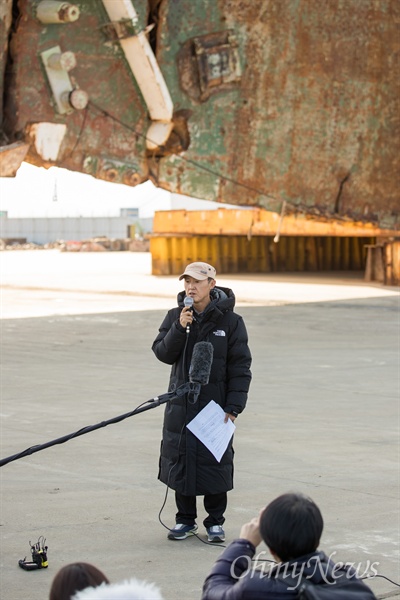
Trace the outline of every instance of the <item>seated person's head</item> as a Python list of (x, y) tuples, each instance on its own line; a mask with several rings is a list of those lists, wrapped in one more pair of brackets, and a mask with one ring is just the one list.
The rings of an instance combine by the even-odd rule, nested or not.
[(260, 532), (264, 541), (274, 556), (284, 562), (312, 553), (317, 549), (323, 529), (323, 519), (320, 511), (316, 504), (309, 498), (299, 493), (286, 493), (273, 500), (262, 512), (260, 518)]
[(77, 592), (90, 586), (92, 587), (99, 586), (102, 582), (109, 583), (108, 578), (92, 564), (81, 562), (64, 565), (54, 577), (50, 591), (49, 600), (69, 600)]

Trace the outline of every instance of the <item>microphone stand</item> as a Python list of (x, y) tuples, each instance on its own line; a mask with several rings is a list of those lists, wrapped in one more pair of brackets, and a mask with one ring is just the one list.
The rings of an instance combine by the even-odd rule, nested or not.
[(61, 444), (74, 438), (107, 426), (107, 425), (117, 423), (127, 418), (156, 407), (169, 401), (170, 400), (179, 398), (183, 396), (187, 393), (195, 395), (197, 397), (200, 391), (200, 383), (194, 382), (187, 382), (174, 391), (157, 396), (147, 401), (132, 411), (124, 414), (96, 424), (95, 425), (87, 426), (75, 432), (53, 440), (43, 444), (33, 446), (23, 451), (0, 460), (0, 467), (1, 467), (11, 462), (30, 455), (57, 444)]

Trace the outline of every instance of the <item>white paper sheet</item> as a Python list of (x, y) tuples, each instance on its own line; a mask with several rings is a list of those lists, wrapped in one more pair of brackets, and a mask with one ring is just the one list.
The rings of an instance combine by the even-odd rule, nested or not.
[(214, 456), (219, 463), (236, 428), (235, 424), (229, 419), (225, 424), (225, 411), (212, 399), (187, 426), (190, 431), (201, 441)]

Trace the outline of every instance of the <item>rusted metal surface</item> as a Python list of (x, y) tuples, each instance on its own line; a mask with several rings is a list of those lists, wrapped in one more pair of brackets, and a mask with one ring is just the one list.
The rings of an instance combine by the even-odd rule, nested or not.
[[(398, 0), (333, 0), (329, 2), (305, 0), (132, 0), (138, 18), (136, 24), (111, 23), (101, 1), (91, 0), (72, 2), (77, 8), (72, 22), (44, 23), (37, 18), (38, 0), (7, 0), (1, 4), (0, 29), (2, 84), (4, 88), (3, 127), (0, 143), (29, 142), (28, 161), (39, 166), (60, 166), (131, 186), (151, 178), (160, 187), (191, 196), (235, 204), (260, 206), (279, 213), (285, 201), (287, 214), (308, 214), (334, 223), (340, 220), (371, 223), (383, 229), (399, 230), (400, 116), (399, 105), (400, 5)], [(121, 48), (121, 40), (146, 31), (173, 103), (172, 133), (161, 146), (145, 144), (152, 120), (138, 85)], [(77, 64), (68, 72), (72, 93), (56, 99), (58, 87), (51, 84), (43, 60), (48, 50), (55, 47), (74, 54)], [(42, 154), (32, 131), (43, 130), (38, 124), (65, 125), (65, 134), (56, 140), (59, 145), (57, 155)], [(122, 30), (126, 33), (112, 37), (109, 32)], [(59, 136), (61, 128), (51, 128)]]
[(211, 95), (232, 90), (237, 86), (241, 78), (241, 67), (237, 40), (232, 29), (228, 30), (194, 37), (185, 42), (177, 54), (178, 68), (181, 86), (184, 91), (194, 102), (206, 102)]
[[(8, 43), (12, 21), (12, 0), (3, 0), (0, 4), (0, 117), (3, 117), (3, 100), (5, 89), (5, 75), (8, 57)], [(4, 135), (4, 132), (1, 131), (1, 124), (0, 126), (0, 145), (6, 144), (8, 140)]]
[[(9, 138), (20, 138), (30, 134), (32, 124), (43, 123), (66, 124), (66, 133), (61, 143), (58, 155), (50, 160), (40, 154), (35, 144), (31, 144), (27, 159), (32, 164), (48, 167), (55, 165), (91, 174), (99, 178), (134, 185), (148, 179), (145, 137), (148, 122), (145, 105), (118, 45), (108, 41), (101, 28), (107, 21), (107, 16), (100, 2), (90, 1), (77, 3), (80, 9), (79, 19), (73, 22), (44, 25), (37, 20), (35, 11), (37, 3), (25, 0), (18, 0), (18, 18), (15, 22), (16, 31), (11, 38), (9, 51), (12, 61), (6, 82), (8, 87), (6, 98), (4, 130)], [(60, 47), (62, 52), (73, 52), (76, 58), (76, 65), (69, 73), (73, 88), (86, 90), (90, 104), (83, 110), (70, 110), (66, 115), (60, 114), (42, 63), (41, 54), (52, 47)]]
[(29, 144), (21, 142), (16, 142), (6, 146), (0, 146), (0, 177), (14, 177), (19, 167), (25, 158), (29, 148)]
[[(400, 4), (395, 0), (334, 0), (330, 2), (318, 2), (314, 0), (212, 0), (200, 2), (178, 0), (162, 3), (160, 10), (158, 56), (169, 86), (175, 90), (174, 99), (179, 105), (194, 108), (189, 123), (192, 144), (183, 159), (172, 157), (160, 162), (159, 182), (169, 182), (171, 189), (209, 199), (238, 204), (258, 204), (279, 212), (283, 200), (287, 201), (289, 210), (302, 207), (310, 213), (374, 221), (387, 228), (398, 228), (400, 207), (399, 192), (399, 43)], [(237, 40), (241, 61), (241, 78), (231, 90), (213, 94), (204, 102), (195, 98), (201, 88), (195, 77), (197, 67), (195, 58), (183, 68), (174, 59), (190, 41), (205, 34), (209, 32), (233, 31)], [(188, 81), (193, 82), (191, 91), (187, 90)], [(224, 174), (226, 179), (209, 172)]]

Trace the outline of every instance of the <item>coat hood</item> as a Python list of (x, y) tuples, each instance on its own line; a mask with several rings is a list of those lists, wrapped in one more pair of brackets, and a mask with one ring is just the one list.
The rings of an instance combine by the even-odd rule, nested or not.
[(131, 579), (119, 583), (111, 584), (102, 584), (96, 587), (89, 587), (76, 593), (71, 600), (163, 600), (160, 591), (153, 583), (149, 583), (135, 579)]
[[(235, 305), (235, 296), (233, 292), (230, 288), (220, 287), (216, 286), (211, 290), (210, 294), (211, 300), (210, 304), (206, 308), (205, 313), (213, 307), (217, 307), (221, 312), (225, 312), (228, 310), (233, 310)], [(180, 291), (177, 297), (178, 306), (183, 308), (184, 304), (184, 299), (186, 295), (185, 291)]]

